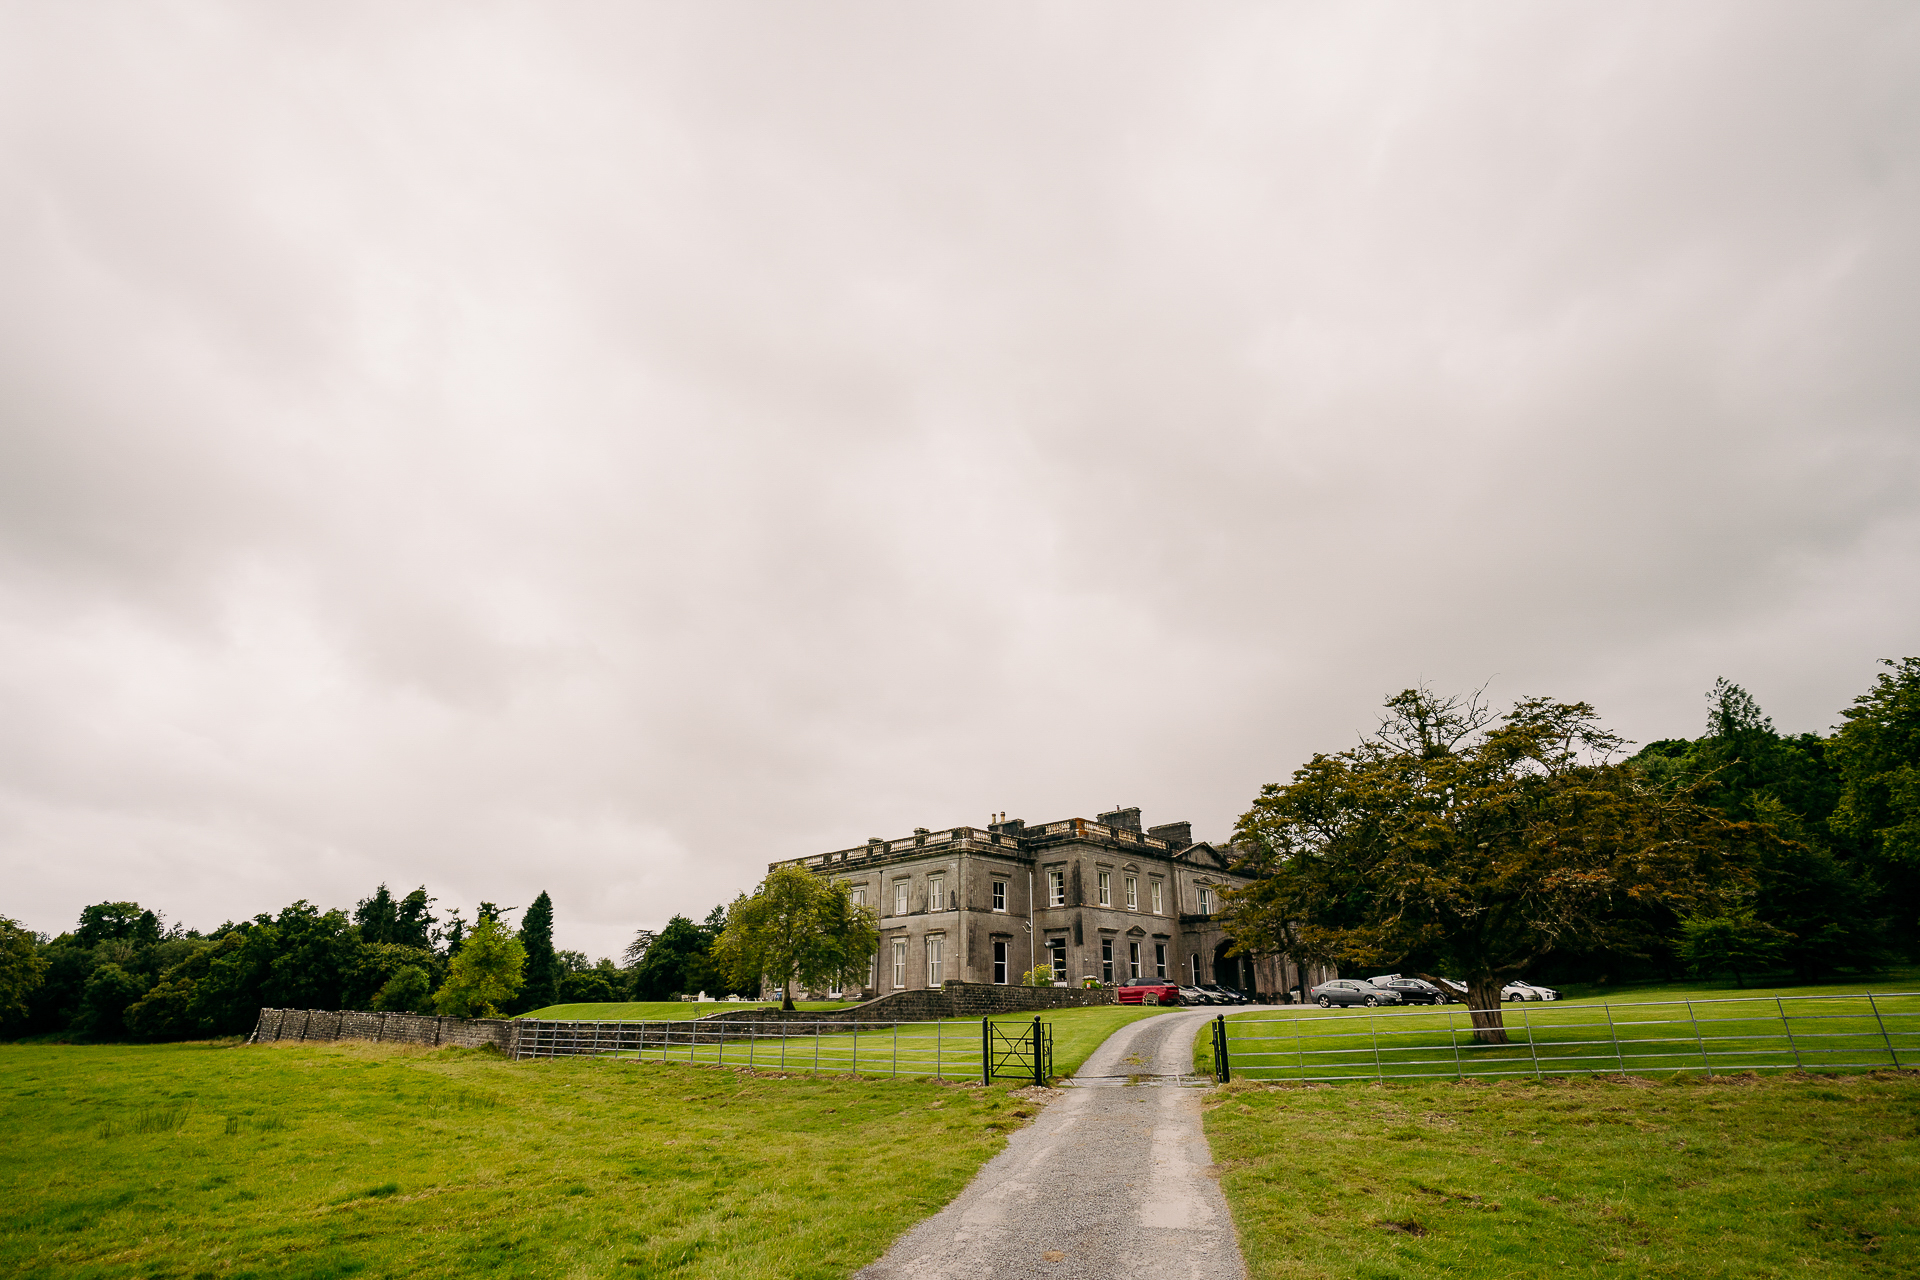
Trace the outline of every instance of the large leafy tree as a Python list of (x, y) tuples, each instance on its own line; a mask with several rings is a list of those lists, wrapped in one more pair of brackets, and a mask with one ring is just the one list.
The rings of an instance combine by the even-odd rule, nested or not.
[(702, 929), (686, 916), (676, 915), (651, 941), (635, 971), (636, 999), (657, 1000), (718, 986), (709, 955), (711, 940)]
[(374, 996), (370, 1006), (376, 1011), (397, 1012), (425, 1012), (429, 1006), (430, 981), (425, 969), (410, 965), (399, 968)]
[(88, 978), (73, 1029), (96, 1038), (116, 1038), (126, 1033), (123, 1017), (128, 1008), (144, 995), (150, 985), (144, 977), (127, 972), (120, 965), (110, 962), (98, 966)]
[(369, 943), (388, 943), (396, 940), (397, 909), (387, 885), (383, 881), (369, 898), (363, 899), (354, 907), (353, 918), (362, 940)]
[(1840, 780), (1840, 794), (1832, 822), (1834, 829), (1855, 842), (1885, 888), (1887, 903), (1894, 917), (1896, 936), (1911, 949), (1920, 950), (1920, 656), (1884, 661), (1891, 671), (1879, 674), (1874, 688), (1856, 699), (1832, 739), (1830, 752)]
[(392, 942), (421, 950), (432, 949), (433, 927), (437, 923), (429, 908), (434, 900), (422, 885), (409, 893), (397, 904)]
[(510, 1003), (522, 987), (526, 954), (523, 944), (505, 926), (497, 912), (483, 912), (480, 920), (466, 937), (464, 944), (450, 963), (446, 979), (434, 997), (435, 1008), (442, 1015), (497, 1017), (501, 1007)]
[(26, 1018), (29, 1012), (28, 998), (39, 989), (47, 973), (49, 963), (39, 953), (36, 937), (11, 919), (0, 916), (0, 1024)]
[(1527, 698), (1498, 719), (1475, 698), (1442, 698), (1421, 687), (1392, 698), (1378, 730), (1349, 751), (1316, 755), (1285, 784), (1268, 784), (1235, 829), (1253, 886), (1229, 896), (1229, 927), (1244, 952), (1291, 949), (1296, 958), (1371, 967), (1422, 959), (1466, 980), (1477, 1036), (1490, 1043), (1503, 1042), (1500, 985), (1563, 949), (1645, 946), (1649, 913), (1693, 912), (1745, 883), (1753, 845), (1766, 841), (1766, 830), (1702, 808), (1687, 793), (1645, 787), (1636, 771), (1611, 761), (1622, 745), (1586, 704)]
[(725, 926), (714, 948), (714, 963), (738, 986), (764, 979), (781, 987), (783, 1008), (793, 1010), (792, 987), (857, 981), (865, 972), (879, 940), (873, 910), (852, 902), (845, 888), (795, 866), (774, 869), (752, 895), (742, 895), (728, 908)]
[(322, 911), (303, 899), (285, 907), (273, 921), (276, 946), (260, 991), (265, 1005), (283, 1008), (332, 1009), (348, 1007), (351, 981), (358, 967), (362, 945), (344, 910)]
[(155, 912), (143, 909), (137, 902), (107, 902), (84, 907), (72, 939), (80, 946), (91, 948), (108, 941), (124, 941), (137, 945), (151, 945), (159, 941), (161, 934), (159, 918)]

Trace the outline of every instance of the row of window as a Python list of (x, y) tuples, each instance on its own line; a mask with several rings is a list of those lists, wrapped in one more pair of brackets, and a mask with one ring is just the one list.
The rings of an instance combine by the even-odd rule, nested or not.
[[(1151, 943), (1151, 973), (1143, 969), (1143, 943), (1129, 941), (1126, 946), (1123, 978), (1138, 979), (1148, 976), (1163, 981), (1169, 978), (1167, 943)], [(928, 988), (939, 988), (944, 980), (944, 935), (933, 935), (924, 938)], [(992, 982), (1005, 986), (1018, 976), (1011, 971), (1010, 942), (996, 939), (992, 944)], [(909, 941), (903, 937), (891, 941), (891, 978), (894, 989), (904, 989), (907, 984)], [(1064, 938), (1048, 939), (1047, 948), (1054, 981), (1068, 981), (1067, 943)], [(1103, 938), (1101, 942), (1101, 981), (1111, 984), (1116, 981), (1115, 939)], [(1200, 982), (1202, 962), (1199, 954), (1190, 957), (1193, 983)], [(837, 998), (841, 993), (837, 987), (828, 993)]]
[[(928, 910), (935, 913), (958, 908), (957, 900), (950, 902), (945, 892), (944, 876), (933, 876), (928, 878)], [(1054, 869), (1047, 872), (1049, 907), (1066, 907), (1065, 869)], [(901, 880), (894, 884), (893, 916), (910, 915), (909, 881)], [(1098, 871), (1098, 906), (1113, 907), (1112, 872)], [(995, 879), (991, 883), (991, 910), (1004, 913), (1007, 908), (1007, 881)], [(1127, 910), (1139, 910), (1138, 876), (1128, 875), (1124, 878), (1125, 906)], [(1150, 881), (1151, 914), (1164, 914), (1163, 882), (1156, 877)], [(1199, 914), (1211, 915), (1213, 907), (1211, 887), (1202, 886), (1198, 888)], [(850, 890), (851, 901), (857, 905), (865, 905), (866, 893), (862, 886)]]

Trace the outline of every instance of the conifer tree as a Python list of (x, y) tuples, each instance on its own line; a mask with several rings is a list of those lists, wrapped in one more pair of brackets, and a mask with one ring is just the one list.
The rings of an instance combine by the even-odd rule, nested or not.
[(523, 1011), (543, 1008), (559, 1002), (560, 965), (552, 944), (553, 911), (549, 894), (543, 890), (527, 909), (518, 937), (526, 952), (525, 983), (517, 1006)]

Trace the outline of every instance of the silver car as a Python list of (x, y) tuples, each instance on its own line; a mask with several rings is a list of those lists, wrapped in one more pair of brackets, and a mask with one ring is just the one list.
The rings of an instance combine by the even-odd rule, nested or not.
[(1307, 996), (1323, 1008), (1335, 1006), (1364, 1005), (1369, 1007), (1402, 1004), (1402, 997), (1397, 991), (1375, 986), (1370, 983), (1351, 979), (1334, 979), (1310, 989)]

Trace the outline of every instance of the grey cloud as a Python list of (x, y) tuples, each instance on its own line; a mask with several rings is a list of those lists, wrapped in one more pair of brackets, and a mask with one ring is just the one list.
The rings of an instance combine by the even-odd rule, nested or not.
[(1220, 5), (706, 6), (276, 10), (211, 5), (5, 12), (0, 86), (0, 828), (15, 894), (0, 908), (52, 930), (99, 896), (134, 896), (202, 925), (303, 897), (341, 904), (385, 877), (464, 904), (556, 893), (562, 942), (612, 952), (628, 930), (731, 897), (772, 858), (1007, 809), (1038, 818), (1129, 802), (1218, 836), (1259, 785), (1368, 726), (1380, 696), (1414, 681), (1591, 698), (1631, 737), (1696, 732), (1700, 692), (1721, 673), (1745, 681), (1784, 727), (1821, 728), (1914, 633), (1916, 252), (1920, 26), (1903, 5), (1630, 5), (1591, 10)]

